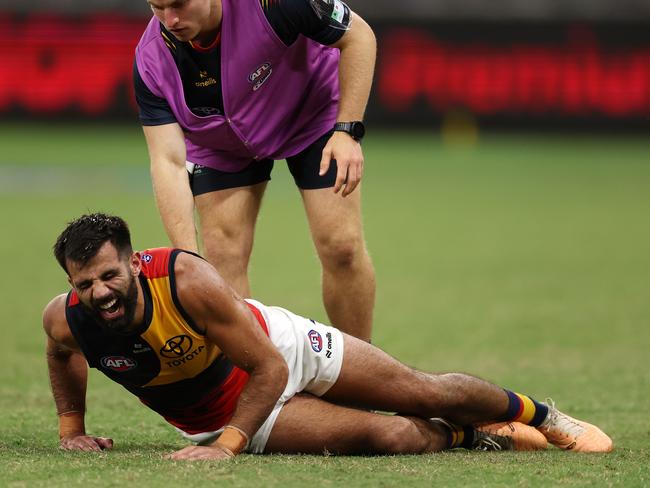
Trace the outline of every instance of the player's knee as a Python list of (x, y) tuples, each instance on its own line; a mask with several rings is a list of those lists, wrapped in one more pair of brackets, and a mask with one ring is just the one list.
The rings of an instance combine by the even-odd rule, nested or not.
[(421, 453), (427, 448), (428, 440), (412, 421), (404, 417), (398, 416), (392, 416), (390, 422), (386, 422), (386, 425), (373, 430), (371, 445), (374, 453), (383, 454), (410, 454)]
[(229, 231), (221, 229), (211, 229), (202, 231), (204, 253), (210, 262), (223, 262), (247, 264), (252, 250), (253, 242), (253, 237), (246, 232)]
[(355, 267), (367, 252), (365, 248), (365, 244), (361, 236), (347, 235), (337, 235), (319, 239), (316, 243), (319, 255), (324, 268), (333, 270), (348, 269)]

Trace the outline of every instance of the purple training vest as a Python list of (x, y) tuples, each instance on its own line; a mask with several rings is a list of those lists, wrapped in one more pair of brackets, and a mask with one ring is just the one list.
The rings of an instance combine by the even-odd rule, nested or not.
[(262, 10), (259, 0), (222, 0), (223, 15), (221, 29), (221, 71), (224, 115), (198, 116), (192, 113), (185, 103), (182, 82), (174, 60), (163, 40), (159, 21), (154, 16), (146, 29), (136, 49), (136, 62), (140, 76), (152, 93), (166, 100), (185, 133), (188, 161), (224, 171), (240, 171), (254, 159), (283, 159), (298, 153), (332, 128), (335, 122), (339, 95), (338, 81), (339, 50), (321, 45), (301, 35), (290, 47), (285, 46), (270, 26)]

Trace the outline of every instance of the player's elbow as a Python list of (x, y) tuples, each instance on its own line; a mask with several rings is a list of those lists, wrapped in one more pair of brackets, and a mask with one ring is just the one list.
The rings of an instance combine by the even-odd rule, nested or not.
[(159, 183), (162, 178), (168, 178), (175, 179), (179, 177), (179, 175), (184, 175), (187, 170), (184, 158), (177, 155), (172, 154), (168, 155), (155, 157), (151, 157), (150, 162), (150, 172), (153, 179), (154, 177), (154, 184), (157, 180)]
[(274, 381), (280, 388), (281, 385), (281, 391), (284, 391), (288, 381), (289, 375), (289, 370), (286, 362), (282, 359), (279, 361), (275, 361), (273, 372), (272, 371), (271, 375)]
[(248, 368), (244, 368), (249, 374), (252, 381), (254, 379), (261, 384), (267, 385), (268, 388), (283, 391), (287, 383), (289, 375), (289, 370), (286, 362), (280, 353), (274, 349), (270, 349), (265, 357), (254, 365), (252, 365)]
[(289, 373), (287, 364), (282, 356), (278, 352), (277, 356), (267, 358), (264, 365), (256, 370), (264, 377), (263, 381), (270, 385), (274, 385), (275, 389), (280, 393), (284, 390), (288, 381)]

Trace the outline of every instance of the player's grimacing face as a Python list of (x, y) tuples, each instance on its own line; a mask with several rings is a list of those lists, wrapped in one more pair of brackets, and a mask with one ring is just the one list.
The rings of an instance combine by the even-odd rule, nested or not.
[(140, 270), (139, 261), (139, 255), (134, 254), (129, 257), (120, 256), (117, 250), (110, 242), (106, 242), (89, 262), (82, 264), (69, 260), (67, 262), (70, 283), (75, 289), (83, 306), (90, 312), (100, 326), (114, 332), (125, 333), (132, 329), (138, 298), (137, 276)]
[(154, 14), (165, 27), (169, 31), (180, 41), (185, 42), (192, 40), (198, 37), (203, 30), (208, 30), (210, 26), (205, 25), (206, 21), (210, 18), (211, 4), (211, 0), (147, 0)]

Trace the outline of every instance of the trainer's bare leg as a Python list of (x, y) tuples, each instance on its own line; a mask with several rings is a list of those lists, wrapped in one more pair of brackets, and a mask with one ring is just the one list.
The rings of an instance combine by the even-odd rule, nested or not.
[(203, 251), (206, 258), (238, 293), (245, 297), (250, 297), (250, 287), (248, 277), (248, 266), (253, 246), (255, 226), (267, 182), (263, 182), (255, 185), (215, 191), (198, 195), (195, 199), (195, 204), (199, 214), (201, 225), (201, 235), (203, 243)]
[(442, 417), (458, 425), (467, 425), (477, 422), (493, 421), (502, 417), (507, 411), (509, 402), (507, 394), (499, 387), (476, 377), (460, 373), (432, 374), (418, 371), (403, 364), (379, 349), (344, 333), (345, 348), (342, 369), (337, 381), (322, 398), (334, 403), (351, 405), (356, 407), (395, 412), (422, 418)]
[(285, 453), (322, 454), (326, 452), (345, 455), (362, 454), (414, 454), (443, 450), (447, 445), (447, 433), (441, 425), (417, 418), (383, 415), (349, 408), (333, 404), (308, 394), (298, 394), (284, 405), (275, 423), (265, 449), (265, 453)]
[(300, 190), (303, 200), (312, 236), (322, 267), (322, 289), (324, 305), (331, 324), (347, 333), (366, 341), (370, 341), (375, 297), (375, 275), (371, 260), (365, 245), (361, 215), (361, 187), (343, 199), (340, 194), (335, 194), (331, 188), (311, 190)]

